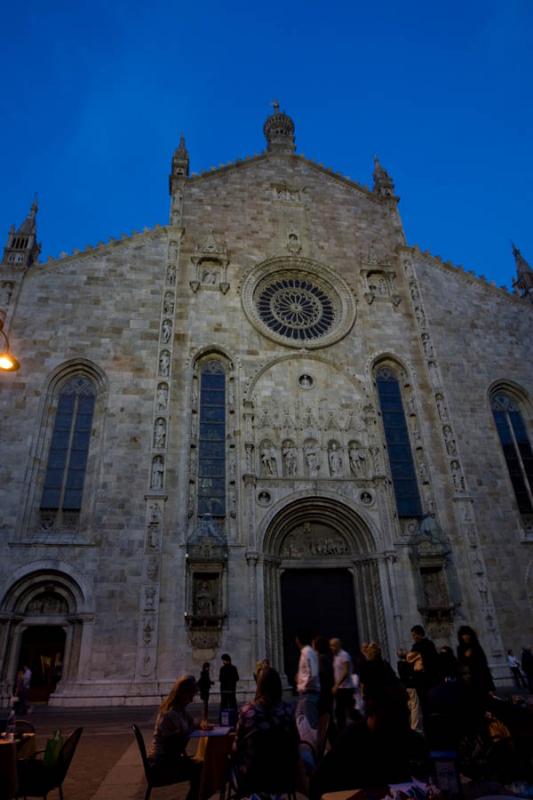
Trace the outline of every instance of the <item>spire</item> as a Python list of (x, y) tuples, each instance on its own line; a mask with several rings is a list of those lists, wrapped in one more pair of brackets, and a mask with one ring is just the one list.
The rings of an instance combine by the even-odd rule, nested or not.
[(394, 197), (394, 182), (388, 173), (381, 165), (377, 156), (374, 156), (374, 168), (373, 175), (374, 181), (373, 192), (383, 197)]
[(38, 209), (37, 195), (34, 200), (26, 218), (18, 229), (18, 230), (12, 225), (8, 235), (8, 239), (3, 256), (2, 263), (19, 267), (28, 267), (37, 261), (41, 248), (40, 244), (37, 241), (37, 229), (36, 220)]
[(295, 149), (295, 126), (293, 120), (284, 112), (280, 112), (279, 102), (275, 101), (272, 104), (274, 111), (272, 115), (268, 117), (263, 126), (263, 131), (267, 141), (267, 150), (270, 152), (279, 152), (292, 153)]
[(189, 155), (186, 147), (184, 135), (181, 133), (179, 144), (173, 155), (172, 164), (172, 170), (171, 177), (185, 177), (189, 175)]
[(514, 243), (511, 241), (513, 254), (515, 261), (517, 273), (517, 277), (513, 282), (513, 286), (517, 294), (521, 297), (530, 300), (533, 304), (533, 270)]

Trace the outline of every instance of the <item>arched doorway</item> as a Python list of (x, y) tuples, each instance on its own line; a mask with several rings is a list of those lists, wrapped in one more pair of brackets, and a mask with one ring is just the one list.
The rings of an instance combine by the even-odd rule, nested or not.
[(54, 691), (62, 676), (66, 637), (66, 631), (60, 626), (36, 625), (27, 628), (22, 634), (18, 665), (19, 670), (26, 666), (30, 668), (32, 675), (28, 699), (32, 702), (47, 701)]
[(75, 679), (79, 673), (79, 666), (82, 660), (84, 623), (92, 616), (85, 612), (85, 596), (78, 582), (69, 575), (53, 569), (43, 568), (25, 574), (13, 583), (4, 595), (0, 609), (0, 693), (4, 696), (11, 694), (15, 683), (18, 669), (28, 665), (32, 672), (30, 701), (47, 701), (66, 679)]
[(288, 504), (271, 517), (263, 539), (265, 634), (266, 650), (275, 665), (283, 670), (291, 682), (298, 658), (294, 637), (296, 627), (304, 627), (329, 636), (338, 636), (349, 650), (357, 650), (361, 642), (375, 639), (380, 641), (386, 653), (388, 641), (383, 602), (380, 561), (371, 531), (360, 515), (345, 503), (330, 497), (303, 497)]

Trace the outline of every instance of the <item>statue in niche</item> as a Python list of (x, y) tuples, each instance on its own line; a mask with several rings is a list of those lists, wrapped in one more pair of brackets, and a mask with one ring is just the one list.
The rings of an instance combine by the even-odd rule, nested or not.
[(3, 282), (0, 286), (0, 305), (7, 307), (9, 304), (13, 293), (14, 285), (12, 282)]
[(217, 270), (208, 269), (202, 270), (202, 277), (201, 279), (203, 284), (210, 285), (215, 285), (217, 281), (218, 275)]
[(417, 459), (418, 473), (420, 480), (422, 484), (430, 484), (429, 475), (423, 456), (423, 452), (420, 448), (417, 452)]
[(457, 453), (456, 445), (451, 427), (448, 425), (443, 426), (443, 435), (447, 452), (449, 456), (455, 456)]
[(178, 245), (176, 241), (170, 241), (169, 246), (168, 255), (169, 261), (175, 261), (177, 257), (178, 251)]
[(285, 477), (292, 477), (296, 476), (297, 470), (297, 453), (296, 448), (293, 442), (287, 439), (282, 446), (282, 454)]
[(410, 283), (410, 291), (411, 297), (414, 303), (418, 303), (419, 299), (420, 299), (418, 289), (416, 283), (414, 281)]
[(359, 442), (351, 442), (349, 446), (349, 464), (351, 473), (358, 478), (363, 478), (367, 477), (368, 473), (367, 456), (366, 449), (362, 447)]
[(151, 475), (151, 489), (157, 490), (161, 490), (163, 488), (164, 464), (162, 456), (155, 456), (152, 462)]
[(168, 385), (164, 383), (160, 383), (157, 388), (156, 395), (156, 407), (157, 411), (162, 411), (166, 410), (168, 402)]
[(152, 637), (153, 629), (154, 631), (153, 625), (150, 619), (147, 619), (143, 627), (143, 640), (146, 645), (150, 644)]
[(172, 315), (174, 312), (174, 296), (172, 292), (166, 292), (164, 298), (163, 308), (163, 312), (168, 315)]
[(417, 305), (416, 307), (415, 305), (415, 314), (418, 324), (420, 328), (424, 328), (426, 327), (426, 323), (425, 314), (422, 308), (422, 307)]
[(410, 390), (406, 390), (405, 395), (407, 412), (408, 416), (416, 416), (416, 412), (415, 401), (413, 392), (409, 389)]
[(216, 586), (214, 580), (196, 579), (194, 586), (194, 595), (193, 602), (194, 614), (201, 617), (213, 617), (216, 613)]
[(457, 492), (464, 492), (465, 488), (465, 484), (460, 465), (458, 460), (452, 461), (450, 466), (451, 470), (453, 483), (455, 488)]
[(426, 358), (434, 358), (434, 351), (429, 334), (424, 332), (421, 337), (423, 347)]
[(172, 263), (167, 265), (167, 270), (166, 279), (168, 285), (175, 285), (176, 281), (176, 265)]
[(245, 444), (245, 460), (246, 470), (247, 474), (253, 474), (253, 453), (254, 447), (250, 444)]
[(442, 393), (437, 393), (435, 396), (438, 413), (441, 420), (444, 421), (448, 419), (448, 414), (446, 406), (444, 400)]
[(433, 568), (431, 569), (421, 569), (422, 584), (426, 608), (441, 608), (449, 605), (449, 599), (446, 578), (443, 568)]
[(318, 477), (320, 469), (320, 449), (316, 442), (308, 442), (304, 448), (304, 455), (309, 477)]
[(146, 610), (150, 610), (154, 609), (155, 603), (156, 591), (156, 587), (145, 587), (145, 601), (144, 606)]
[(170, 353), (165, 350), (161, 352), (159, 359), (159, 374), (164, 377), (168, 377), (170, 369)]
[(276, 449), (270, 441), (265, 441), (262, 446), (260, 453), (262, 472), (263, 476), (270, 477), (277, 477), (277, 468)]
[(438, 386), (440, 381), (439, 371), (437, 365), (435, 361), (428, 361), (428, 368), (430, 373), (430, 377), (432, 382), (434, 386)]
[(328, 453), (328, 460), (330, 472), (331, 477), (335, 477), (339, 476), (342, 472), (342, 455), (337, 442), (333, 441), (329, 444)]
[(382, 448), (378, 446), (375, 446), (370, 448), (374, 466), (374, 472), (379, 475), (384, 474), (385, 470), (383, 458)]
[(432, 544), (442, 544), (446, 538), (443, 530), (437, 521), (436, 516), (434, 512), (430, 512), (423, 517), (419, 525), (419, 530), (420, 536), (429, 539)]
[(155, 420), (154, 431), (154, 448), (164, 448), (166, 443), (166, 423), (163, 418), (159, 418)]
[(156, 556), (149, 559), (147, 566), (147, 575), (148, 579), (152, 581), (156, 581), (158, 576), (159, 568), (158, 562)]
[(172, 323), (169, 319), (165, 319), (162, 324), (161, 335), (161, 341), (166, 344), (170, 341), (172, 330)]

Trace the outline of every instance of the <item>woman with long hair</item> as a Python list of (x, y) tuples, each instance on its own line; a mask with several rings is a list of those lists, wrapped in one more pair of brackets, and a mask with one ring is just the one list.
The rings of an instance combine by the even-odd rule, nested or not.
[(197, 682), (193, 675), (184, 675), (177, 680), (169, 694), (161, 703), (155, 725), (152, 745), (148, 756), (154, 776), (159, 780), (170, 783), (190, 780), (190, 788), (186, 800), (197, 800), (202, 764), (188, 757), (185, 752), (190, 735), (197, 726), (206, 730), (209, 726), (203, 719), (198, 726), (187, 712), (186, 708), (192, 701), (197, 691)]

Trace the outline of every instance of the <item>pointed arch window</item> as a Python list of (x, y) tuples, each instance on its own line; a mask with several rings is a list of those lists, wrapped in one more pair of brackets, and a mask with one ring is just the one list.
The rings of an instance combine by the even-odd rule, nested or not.
[(518, 402), (510, 393), (499, 391), (491, 397), (491, 404), (493, 415), (520, 513), (533, 514), (533, 454), (527, 431)]
[(198, 477), (198, 516), (224, 517), (226, 513), (226, 371), (222, 362), (217, 359), (211, 359), (200, 366), (200, 409), (199, 432)]
[(408, 429), (403, 406), (400, 385), (395, 373), (390, 367), (383, 366), (376, 371), (376, 381), (385, 432), (388, 454), (398, 513), (399, 517), (420, 517), (422, 513), (419, 491), (413, 460)]
[(96, 395), (95, 384), (86, 376), (77, 376), (70, 379), (61, 389), (59, 394), (40, 507), (41, 513), (52, 514), (52, 518), (59, 513), (77, 514), (81, 509), (83, 491)]

